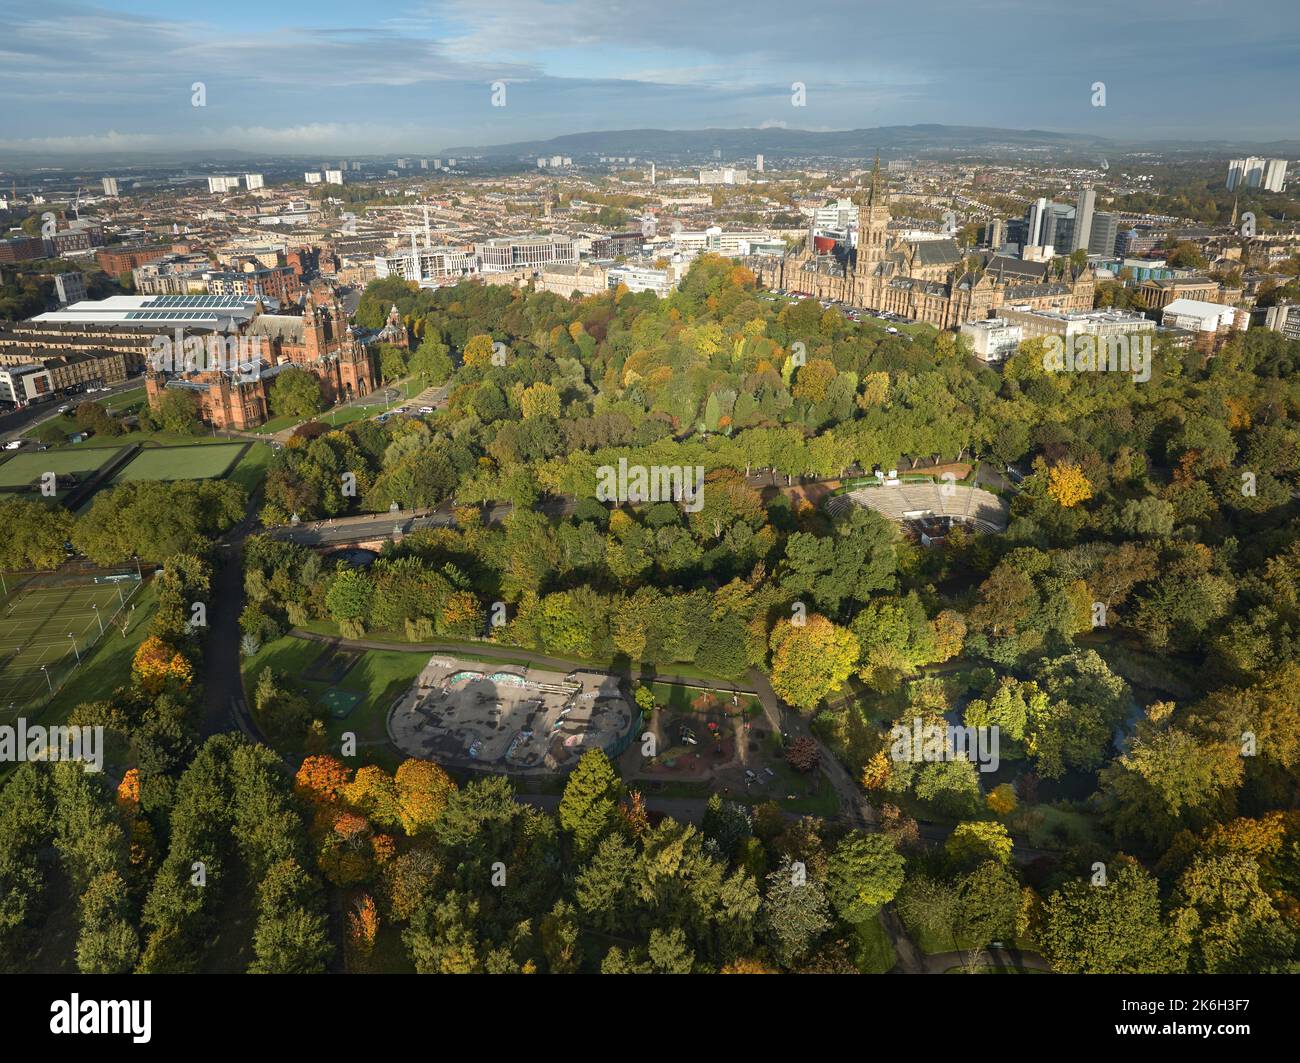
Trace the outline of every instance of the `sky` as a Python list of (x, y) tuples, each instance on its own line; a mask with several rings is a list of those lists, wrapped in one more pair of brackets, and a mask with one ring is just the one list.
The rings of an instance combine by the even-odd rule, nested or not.
[[(1211, 0), (908, 0), (433, 0), (366, 5), (350, 0), (314, 0), (308, 5), (228, 0), (189, 7), (160, 1), (70, 3), (65, 0), (0, 0), (0, 166), (5, 151), (67, 152), (234, 149), (292, 154), (435, 154), (449, 147), (505, 143), (601, 129), (783, 127), (824, 130), (930, 123), (1089, 133), (1121, 139), (1264, 140), (1300, 137), (1300, 22), (1294, 0), (1254, 0), (1250, 5)], [(804, 85), (803, 106), (796, 106), (794, 83)]]

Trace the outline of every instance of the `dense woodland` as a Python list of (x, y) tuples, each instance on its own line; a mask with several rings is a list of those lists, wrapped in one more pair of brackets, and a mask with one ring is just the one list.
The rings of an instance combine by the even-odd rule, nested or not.
[[(914, 936), (954, 947), (1014, 939), (1063, 971), (1296, 971), (1300, 924), (1300, 584), (1296, 583), (1300, 344), (1262, 330), (1237, 335), (1213, 357), (1158, 340), (1149, 382), (1116, 373), (1048, 373), (1033, 342), (997, 371), (976, 363), (950, 333), (891, 334), (817, 305), (768, 298), (735, 263), (704, 257), (669, 300), (620, 292), (579, 300), (471, 284), (427, 292), (390, 280), (367, 289), (357, 320), (376, 327), (395, 302), (417, 339), (411, 352), (383, 352), (425, 383), (450, 383), (448, 407), (425, 417), (303, 427), (273, 460), (258, 502), (264, 524), (455, 501), (456, 526), (410, 534), (362, 570), (261, 535), (245, 545), (245, 653), (309, 621), (396, 641), (475, 637), (628, 667), (688, 665), (723, 679), (758, 669), (859, 781), (883, 828), (871, 833), (714, 799), (700, 827), (652, 819), (600, 754), (588, 754), (570, 778), (555, 816), (519, 801), (504, 778), (456, 780), (434, 765), (409, 761), (392, 774), (321, 748), (290, 770), (269, 750), (226, 736), (198, 743), (194, 720), (203, 660), (184, 608), (210, 585), (207, 544), (241, 515), (243, 492), (233, 485), (123, 485), (49, 532), (38, 502), (0, 504), (5, 565), (57, 565), (65, 537), (96, 562), (139, 555), (162, 563), (160, 607), (129, 684), (76, 716), (111, 728), (125, 772), (113, 779), (31, 764), (12, 772), (0, 798), (0, 957), (20, 968), (51, 880), (80, 898), (77, 962), (86, 970), (200, 969), (230, 898), (257, 898), (246, 965), (255, 970), (644, 971), (864, 970), (862, 927), (891, 901)], [(873, 512), (852, 506), (831, 518), (798, 481), (936, 460), (1018, 466), (1005, 535), (956, 533), (926, 550)], [(916, 720), (999, 727), (1006, 770), (987, 781), (966, 760), (913, 764), (889, 757), (888, 727)], [(672, 503), (610, 507), (595, 500), (596, 470), (625, 458), (632, 464), (705, 467), (703, 507), (693, 514)], [(275, 744), (297, 750), (319, 721), (272, 678), (249, 697)], [(513, 504), (502, 523), (484, 522), (483, 501)], [(547, 516), (558, 499), (577, 499), (568, 516)], [(498, 601), (508, 622), (487, 625)], [(208, 886), (189, 885), (199, 862)]]

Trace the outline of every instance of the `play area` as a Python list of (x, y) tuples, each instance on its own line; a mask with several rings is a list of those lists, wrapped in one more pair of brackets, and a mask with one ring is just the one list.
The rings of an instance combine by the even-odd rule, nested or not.
[(641, 713), (621, 689), (616, 676), (583, 670), (564, 674), (515, 665), (495, 666), (435, 655), (391, 712), (388, 723), (391, 741), (406, 754), (469, 767), (489, 767), (517, 773), (568, 771), (588, 749), (600, 748), (613, 758), (624, 750), (633, 738)]

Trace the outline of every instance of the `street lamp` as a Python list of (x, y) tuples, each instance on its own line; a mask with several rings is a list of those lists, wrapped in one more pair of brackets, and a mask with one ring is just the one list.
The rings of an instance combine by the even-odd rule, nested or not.
[(49, 675), (47, 665), (40, 665), (41, 669), (45, 676), (49, 685), (50, 692), (53, 693), (53, 688), (52, 681)]
[(101, 638), (104, 632), (103, 621), (97, 603), (92, 603), (92, 607), (95, 615), (99, 623), (99, 629)]
[(72, 640), (72, 644), (78, 665), (80, 662), (79, 651), (73, 633), (68, 633), (68, 638)]

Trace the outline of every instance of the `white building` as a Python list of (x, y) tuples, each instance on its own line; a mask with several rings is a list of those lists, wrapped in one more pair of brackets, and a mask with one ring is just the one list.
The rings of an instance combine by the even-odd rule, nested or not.
[(306, 172), (304, 175), (304, 180), (306, 184), (319, 184), (322, 180), (322, 174), (318, 171), (314, 172)]
[(1289, 339), (1300, 340), (1300, 305), (1294, 304), (1280, 304), (1267, 308), (1264, 327), (1272, 331), (1280, 332)]
[(748, 183), (748, 170), (730, 167), (725, 167), (714, 169), (700, 169), (698, 183), (702, 185), (743, 185)]
[(59, 302), (64, 305), (81, 301), (87, 299), (87, 290), (82, 273), (77, 272), (55, 274), (55, 284)]
[(1179, 298), (1171, 301), (1163, 310), (1162, 324), (1167, 327), (1174, 327), (1195, 332), (1215, 332), (1228, 329), (1245, 328), (1248, 318), (1229, 305), (1185, 298)]
[(1230, 160), (1226, 184), (1227, 190), (1236, 190), (1243, 187), (1278, 192), (1283, 190), (1287, 166), (1287, 159), (1269, 159), (1261, 157), (1246, 157), (1248, 158)]
[(631, 265), (618, 265), (607, 270), (607, 284), (611, 290), (623, 285), (632, 293), (651, 291), (661, 298), (666, 298), (676, 286), (670, 271)]
[(755, 169), (759, 174), (764, 172), (764, 154), (757, 154), (755, 158)]
[(472, 275), (478, 272), (478, 262), (474, 253), (450, 247), (424, 247), (375, 257), (375, 273), (377, 280), (395, 276), (427, 286), (435, 286), (452, 279)]
[(344, 172), (340, 169), (329, 169), (324, 172), (324, 179), (325, 183), (340, 185), (344, 184)]
[(107, 196), (116, 197), (119, 195), (118, 182), (116, 178), (110, 177), (104, 177), (102, 180), (103, 193)]
[(557, 234), (544, 236), (522, 237), (503, 237), (475, 243), (474, 250), (483, 272), (507, 272), (528, 268), (534, 269), (554, 263), (576, 262), (578, 257), (575, 243), (572, 238)]
[(970, 339), (973, 355), (988, 364), (1000, 363), (1017, 351), (1023, 335), (1022, 328), (1003, 318), (993, 318), (964, 323), (960, 329), (960, 334)]
[(245, 187), (249, 190), (260, 189), (264, 187), (264, 178), (262, 174), (244, 174)]
[(35, 363), (10, 366), (0, 366), (0, 399), (10, 402), (25, 404), (35, 399), (53, 396), (53, 389), (50, 374), (44, 366)]
[(222, 194), (238, 190), (240, 186), (240, 178), (236, 176), (209, 176), (207, 180), (209, 193)]

